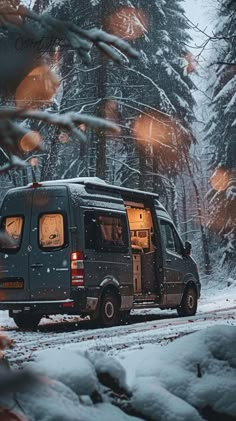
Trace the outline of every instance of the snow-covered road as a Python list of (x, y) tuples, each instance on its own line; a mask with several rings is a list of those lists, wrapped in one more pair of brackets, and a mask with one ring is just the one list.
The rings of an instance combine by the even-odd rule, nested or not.
[(236, 288), (234, 283), (228, 287), (215, 291), (209, 286), (203, 289), (202, 299), (199, 302), (198, 314), (194, 317), (184, 318), (177, 317), (176, 311), (145, 310), (133, 311), (129, 324), (106, 329), (96, 329), (92, 327), (89, 321), (80, 321), (80, 319), (75, 317), (52, 317), (52, 319), (43, 319), (39, 328), (36, 332), (21, 332), (8, 317), (6, 312), (0, 312), (0, 323), (1, 327), (15, 342), (14, 348), (6, 352), (6, 355), (13, 365), (19, 365), (24, 361), (31, 360), (36, 352), (45, 349), (68, 347), (71, 349), (88, 350), (100, 350), (105, 351), (109, 354), (122, 358), (123, 351), (131, 351), (140, 349), (146, 344), (155, 344), (155, 346), (162, 346), (179, 337), (217, 324), (232, 325), (236, 325)]

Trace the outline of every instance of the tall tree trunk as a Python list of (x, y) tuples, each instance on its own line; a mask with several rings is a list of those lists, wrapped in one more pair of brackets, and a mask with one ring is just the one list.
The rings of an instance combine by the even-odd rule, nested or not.
[(139, 161), (139, 169), (140, 173), (139, 178), (139, 186), (138, 186), (140, 190), (145, 190), (145, 176), (146, 168), (145, 161), (146, 159), (145, 146), (141, 141), (137, 141), (137, 146)]
[(197, 209), (198, 219), (199, 217), (200, 228), (202, 240), (203, 252), (205, 271), (206, 275), (211, 273), (211, 266), (209, 252), (208, 240), (207, 237), (203, 223), (203, 217), (201, 203), (200, 193), (191, 168), (190, 165), (186, 152), (185, 153), (185, 157), (188, 170), (196, 195)]
[(53, 127), (50, 134), (51, 140), (49, 141), (48, 150), (46, 155), (44, 158), (42, 166), (41, 177), (40, 176), (41, 181), (50, 180), (56, 178), (56, 172), (58, 153), (58, 148), (59, 146), (56, 140), (59, 134), (59, 130), (57, 127)]
[(170, 189), (171, 207), (171, 212), (174, 223), (177, 228), (179, 227), (178, 214), (178, 201), (176, 184), (176, 180), (173, 178), (172, 177), (171, 183), (173, 187)]
[(188, 239), (188, 230), (187, 213), (187, 209), (186, 192), (185, 183), (183, 178), (182, 177), (182, 182), (183, 192), (182, 197), (183, 215), (183, 222), (184, 238), (186, 242)]
[[(98, 99), (100, 99), (100, 103), (97, 110), (98, 117), (104, 117), (104, 108), (105, 104), (104, 99), (107, 93), (106, 87), (107, 79), (107, 66), (108, 62), (107, 58), (100, 54), (99, 61), (100, 67), (98, 72), (97, 85), (98, 88), (97, 93)], [(100, 129), (97, 132), (96, 158), (96, 175), (104, 180), (106, 175), (106, 134), (104, 130)], [(107, 9), (104, 1), (102, 0), (99, 6), (98, 15), (98, 20), (99, 26), (102, 26), (103, 20), (107, 11)], [(107, 7), (111, 6), (108, 3)]]

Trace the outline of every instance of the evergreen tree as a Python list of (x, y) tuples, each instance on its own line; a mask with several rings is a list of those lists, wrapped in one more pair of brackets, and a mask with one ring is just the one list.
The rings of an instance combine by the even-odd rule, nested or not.
[[(193, 100), (191, 91), (193, 85), (188, 74), (184, 73), (183, 62), (188, 52), (185, 45), (189, 40), (186, 22), (180, 0), (160, 1), (151, 0), (147, 3), (143, 0), (124, 0), (117, 5), (117, 1), (79, 2), (65, 0), (62, 4), (53, 6), (53, 15), (76, 21), (87, 11), (83, 24), (85, 27), (98, 26), (113, 32), (122, 28), (122, 12), (124, 7), (127, 13), (134, 10), (141, 25), (145, 28), (141, 37), (130, 41), (140, 51), (141, 57), (138, 63), (118, 65), (93, 52), (92, 68), (82, 67), (81, 61), (77, 63), (77, 81), (73, 72), (65, 82), (63, 99), (64, 107), (79, 110), (84, 106), (92, 112), (117, 120), (121, 125), (120, 136), (105, 132), (88, 133), (88, 145), (87, 152), (92, 151), (93, 155), (83, 162), (87, 166), (85, 170), (88, 175), (94, 174), (97, 166), (97, 174), (105, 177), (108, 181), (132, 187), (159, 191), (163, 188), (165, 177), (175, 177), (181, 168), (192, 140), (190, 125), (193, 115)], [(169, 137), (170, 145), (165, 146), (161, 134), (160, 138), (140, 140), (134, 133), (134, 123), (141, 115), (147, 115), (157, 123), (170, 128), (165, 131), (165, 137)], [(112, 117), (109, 109), (111, 103), (117, 104)], [(66, 94), (67, 87), (73, 91), (73, 95)], [(71, 155), (70, 166), (77, 157)], [(80, 161), (80, 148), (78, 148), (78, 164)], [(97, 165), (94, 159), (94, 151), (97, 156)], [(66, 171), (61, 168), (59, 176)], [(63, 74), (66, 61), (64, 57)], [(182, 147), (186, 148), (183, 154)]]
[[(219, 0), (219, 14), (216, 34), (220, 41), (217, 50), (214, 51), (215, 75), (214, 83), (210, 87), (212, 94), (212, 101), (210, 117), (206, 127), (206, 133), (205, 137), (212, 147), (214, 152), (211, 164), (212, 171), (211, 184), (212, 187), (209, 193), (210, 207), (210, 215), (209, 226), (213, 231), (218, 233), (225, 247), (223, 262), (232, 260), (236, 258), (236, 179), (236, 111), (235, 107), (236, 103), (236, 26), (235, 24), (236, 6), (235, 2), (229, 0), (225, 1)], [(235, 259), (233, 265), (235, 267)]]

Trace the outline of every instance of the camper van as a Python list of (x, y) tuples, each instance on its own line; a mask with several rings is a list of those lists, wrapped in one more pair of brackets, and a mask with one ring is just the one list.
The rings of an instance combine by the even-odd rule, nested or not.
[(0, 282), (0, 310), (7, 310), (20, 329), (36, 328), (42, 317), (55, 314), (88, 315), (105, 328), (117, 323), (119, 319), (127, 317), (132, 309), (155, 307), (162, 309), (177, 309), (179, 316), (193, 316), (196, 312), (198, 299), (200, 295), (200, 282), (196, 264), (191, 256), (191, 245), (188, 241), (183, 245), (171, 218), (159, 201), (156, 194), (109, 185), (97, 178), (81, 178), (75, 179), (33, 183), (25, 187), (11, 189), (6, 195), (1, 207)]

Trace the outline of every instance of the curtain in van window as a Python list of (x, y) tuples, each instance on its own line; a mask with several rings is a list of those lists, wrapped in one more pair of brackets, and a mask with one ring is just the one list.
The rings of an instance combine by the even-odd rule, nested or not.
[(16, 248), (20, 247), (21, 239), (22, 235), (23, 221), (23, 217), (21, 216), (13, 216), (9, 217), (6, 217), (3, 222), (4, 230), (5, 232), (8, 236), (10, 241), (7, 245), (7, 248)]
[(120, 218), (107, 216), (99, 216), (99, 221), (101, 237), (101, 240), (106, 243), (121, 245), (123, 246), (124, 244), (122, 228), (120, 220)]
[(40, 246), (43, 247), (59, 247), (64, 245), (64, 226), (63, 215), (61, 214), (45, 214), (40, 217), (39, 226), (39, 238)]
[(125, 252), (128, 248), (128, 235), (126, 221), (126, 216), (124, 215), (117, 216), (102, 214), (99, 212), (87, 211), (85, 214), (85, 247), (89, 249), (99, 249), (101, 248), (114, 251), (120, 252), (122, 248)]

